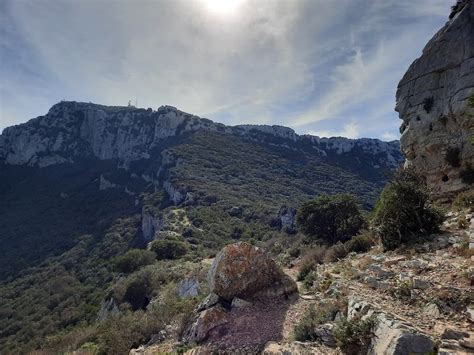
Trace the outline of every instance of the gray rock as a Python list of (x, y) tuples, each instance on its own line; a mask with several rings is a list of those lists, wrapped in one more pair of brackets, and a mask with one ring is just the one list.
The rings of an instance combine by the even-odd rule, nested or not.
[(423, 309), (423, 312), (428, 316), (432, 318), (437, 318), (440, 316), (440, 312), (439, 308), (436, 304), (432, 303), (428, 303)]
[(414, 278), (412, 282), (412, 287), (416, 289), (423, 289), (421, 290), (427, 289), (431, 287), (431, 283), (428, 281), (422, 279), (416, 278)]
[(424, 334), (419, 332), (412, 328), (397, 321), (388, 314), (378, 311), (369, 303), (352, 296), (348, 301), (348, 320), (358, 317), (364, 319), (370, 316), (374, 316), (377, 320), (367, 354), (374, 355), (382, 354), (387, 355), (424, 354), (434, 351), (436, 345), (431, 338)]
[(200, 286), (198, 280), (194, 278), (187, 278), (181, 281), (180, 281), (177, 287), (178, 293), (178, 295), (180, 299), (186, 299), (195, 297), (199, 295), (200, 291)]
[(328, 323), (318, 326), (314, 329), (314, 332), (318, 339), (325, 345), (329, 347), (336, 347), (336, 342), (335, 338), (333, 334), (333, 329), (334, 325), (331, 323)]
[(236, 298), (233, 299), (231, 305), (232, 308), (246, 308), (252, 306), (252, 303), (236, 297)]
[(200, 312), (206, 309), (208, 309), (216, 305), (220, 302), (220, 300), (219, 296), (214, 293), (210, 293), (200, 304), (196, 307), (195, 312)]
[(120, 311), (116, 302), (114, 298), (109, 298), (111, 299), (105, 300), (103, 301), (100, 309), (97, 316), (97, 322), (101, 322), (107, 319), (112, 316), (114, 316), (120, 314)]
[(281, 224), (281, 229), (286, 232), (289, 233), (295, 233), (296, 231), (296, 209), (292, 207), (282, 206), (280, 209), (279, 213), (279, 217)]
[(450, 328), (446, 328), (443, 332), (441, 336), (442, 339), (451, 339), (458, 340), (462, 339), (466, 337), (469, 337), (469, 333), (464, 332), (454, 329)]
[(394, 276), (396, 274), (392, 271), (386, 270), (381, 267), (381, 266), (377, 264), (373, 264), (369, 266), (368, 270), (372, 272), (377, 276), (381, 278), (390, 278)]
[[(465, 6), (438, 31), (423, 49), (423, 54), (413, 62), (398, 85), (396, 110), (403, 121), (403, 130), (400, 142), (402, 151), (406, 157), (406, 166), (413, 166), (422, 173), (435, 196), (448, 199), (469, 186), (461, 177), (461, 171), (474, 162), (474, 146), (469, 141), (473, 109), (468, 107), (468, 99), (474, 92), (474, 5), (472, 1), (466, 1)], [(459, 158), (460, 164), (447, 161), (448, 156)]]

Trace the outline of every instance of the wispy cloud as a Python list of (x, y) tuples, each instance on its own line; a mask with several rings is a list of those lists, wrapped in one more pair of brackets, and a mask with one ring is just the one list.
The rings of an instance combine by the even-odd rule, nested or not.
[(388, 131), (396, 135), (398, 123), (393, 109), (395, 85), (412, 60), (419, 54), (424, 43), (445, 20), (449, 6), (444, 0), (356, 0), (242, 1), (236, 14), (223, 16), (209, 11), (202, 0), (114, 1), (102, 0), (74, 2), (45, 0), (40, 2), (6, 0), (1, 4), (0, 39), (1, 56), (0, 75), (0, 129), (44, 113), (53, 104), (61, 99), (91, 101), (119, 106), (137, 98), (139, 106), (150, 107), (169, 104), (189, 112), (232, 124), (247, 122), (289, 125), (302, 133), (313, 131), (380, 137)]

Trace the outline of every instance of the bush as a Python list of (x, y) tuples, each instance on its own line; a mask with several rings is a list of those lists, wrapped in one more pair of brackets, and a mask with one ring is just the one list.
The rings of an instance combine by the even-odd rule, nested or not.
[(303, 263), (297, 276), (297, 281), (303, 281), (310, 273), (310, 272), (314, 270), (315, 266), (316, 265), (312, 262), (307, 261)]
[(127, 283), (125, 292), (124, 297), (124, 301), (128, 302), (131, 306), (133, 310), (145, 309), (148, 304), (150, 300), (150, 294), (152, 290), (151, 283), (149, 279), (146, 274), (140, 274), (133, 278)]
[(422, 178), (410, 169), (401, 169), (395, 175), (393, 181), (388, 184), (383, 190), (374, 210), (374, 217), (372, 221), (375, 230), (383, 245), (387, 249), (394, 249), (404, 243), (412, 241), (419, 241), (421, 237), (438, 231), (443, 219), (443, 214), (436, 208), (429, 205), (428, 195), (428, 191)]
[(158, 260), (171, 259), (177, 259), (183, 256), (187, 253), (187, 248), (185, 243), (178, 240), (163, 239), (165, 240), (156, 240), (152, 242), (150, 246), (150, 250), (151, 250), (155, 253)]
[(294, 327), (294, 331), (293, 333), (295, 340), (300, 341), (314, 341), (318, 338), (315, 332), (315, 328), (319, 325), (333, 319), (338, 310), (334, 304), (329, 303), (323, 307), (318, 307), (318, 311), (314, 306), (310, 306), (308, 310), (303, 316), (299, 323)]
[(468, 209), (471, 213), (474, 209), (474, 189), (470, 189), (470, 190), (460, 193), (457, 196), (453, 203), (453, 207), (454, 207), (459, 210), (464, 209)]
[(117, 270), (121, 272), (128, 273), (134, 272), (144, 266), (152, 264), (156, 259), (156, 254), (151, 251), (147, 250), (139, 249), (131, 249), (124, 254), (114, 259), (114, 263)]
[(355, 236), (345, 243), (344, 242), (345, 247), (348, 252), (362, 253), (366, 252), (371, 249), (371, 247), (375, 245), (376, 241), (372, 235), (367, 232)]
[(358, 318), (351, 319), (351, 321), (344, 319), (335, 325), (333, 332), (335, 338), (338, 346), (342, 349), (344, 353), (351, 354), (356, 354), (365, 353), (365, 350), (369, 343), (373, 335), (373, 330), (377, 323), (377, 318), (373, 315), (363, 320)]
[(297, 216), (297, 222), (300, 230), (308, 236), (320, 238), (327, 242), (334, 243), (340, 241), (344, 242), (359, 232), (359, 230), (363, 227), (365, 222), (356, 200), (353, 196), (346, 194), (337, 194), (332, 196), (326, 195), (322, 195), (309, 202), (304, 203), (298, 211)]

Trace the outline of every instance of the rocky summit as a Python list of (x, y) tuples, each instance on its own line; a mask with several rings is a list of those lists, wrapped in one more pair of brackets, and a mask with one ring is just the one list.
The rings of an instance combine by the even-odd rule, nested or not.
[(457, 3), (446, 25), (437, 32), (424, 48), (421, 57), (414, 61), (398, 85), (396, 109), (403, 121), (401, 128), (401, 148), (406, 158), (406, 164), (419, 170), (426, 178), (430, 186), (438, 197), (450, 199), (458, 192), (464, 190), (474, 183), (474, 35), (474, 3), (469, 0), (464, 0)]

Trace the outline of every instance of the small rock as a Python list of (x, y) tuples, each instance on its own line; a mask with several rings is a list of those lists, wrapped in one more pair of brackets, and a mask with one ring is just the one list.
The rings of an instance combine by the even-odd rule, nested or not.
[(198, 317), (194, 323), (193, 323), (185, 337), (186, 342), (191, 343), (195, 342), (198, 343), (204, 340), (208, 337), (211, 330), (224, 324), (228, 323), (228, 313), (221, 305), (217, 305), (209, 309), (207, 309), (200, 313)]
[(459, 343), (462, 347), (470, 349), (474, 349), (474, 340), (464, 339), (462, 340), (460, 340)]
[(236, 297), (232, 300), (231, 307), (234, 308), (244, 308), (252, 306), (252, 303)]
[(434, 318), (438, 318), (440, 315), (440, 311), (437, 305), (433, 303), (428, 303), (423, 309), (423, 313), (430, 317)]
[(412, 287), (416, 289), (423, 289), (421, 290), (427, 289), (431, 286), (430, 282), (427, 281), (422, 279), (414, 278), (412, 283)]
[(426, 268), (427, 264), (425, 261), (418, 259), (411, 259), (413, 260), (404, 261), (402, 264), (403, 266), (407, 268), (418, 269), (422, 269)]
[(386, 260), (383, 264), (386, 266), (391, 266), (397, 264), (402, 261), (406, 260), (406, 257), (404, 256), (397, 256)]
[(316, 327), (314, 331), (319, 340), (325, 345), (331, 347), (336, 347), (336, 341), (333, 334), (332, 330), (334, 325), (330, 323), (327, 323), (320, 326)]
[(186, 278), (179, 283), (177, 287), (178, 291), (178, 295), (180, 299), (186, 299), (195, 297), (199, 295), (200, 290), (200, 286), (198, 280), (194, 278)]
[(450, 328), (446, 328), (443, 332), (441, 336), (442, 339), (450, 340), (451, 339), (455, 340), (459, 340), (465, 337), (469, 337), (469, 334), (465, 332), (460, 331)]
[(466, 312), (469, 318), (473, 323), (474, 321), (474, 308), (472, 306), (468, 306), (466, 310)]
[(375, 255), (371, 256), (372, 260), (376, 262), (384, 262), (382, 261), (386, 260), (386, 256), (383, 254), (377, 254), (379, 255)]
[(370, 265), (368, 269), (373, 272), (377, 276), (383, 278), (389, 278), (394, 276), (394, 272), (383, 269), (380, 265), (376, 264), (372, 264), (374, 265)]
[(196, 307), (195, 312), (200, 312), (210, 308), (214, 306), (220, 302), (220, 300), (219, 296), (214, 293), (210, 293), (200, 304)]

